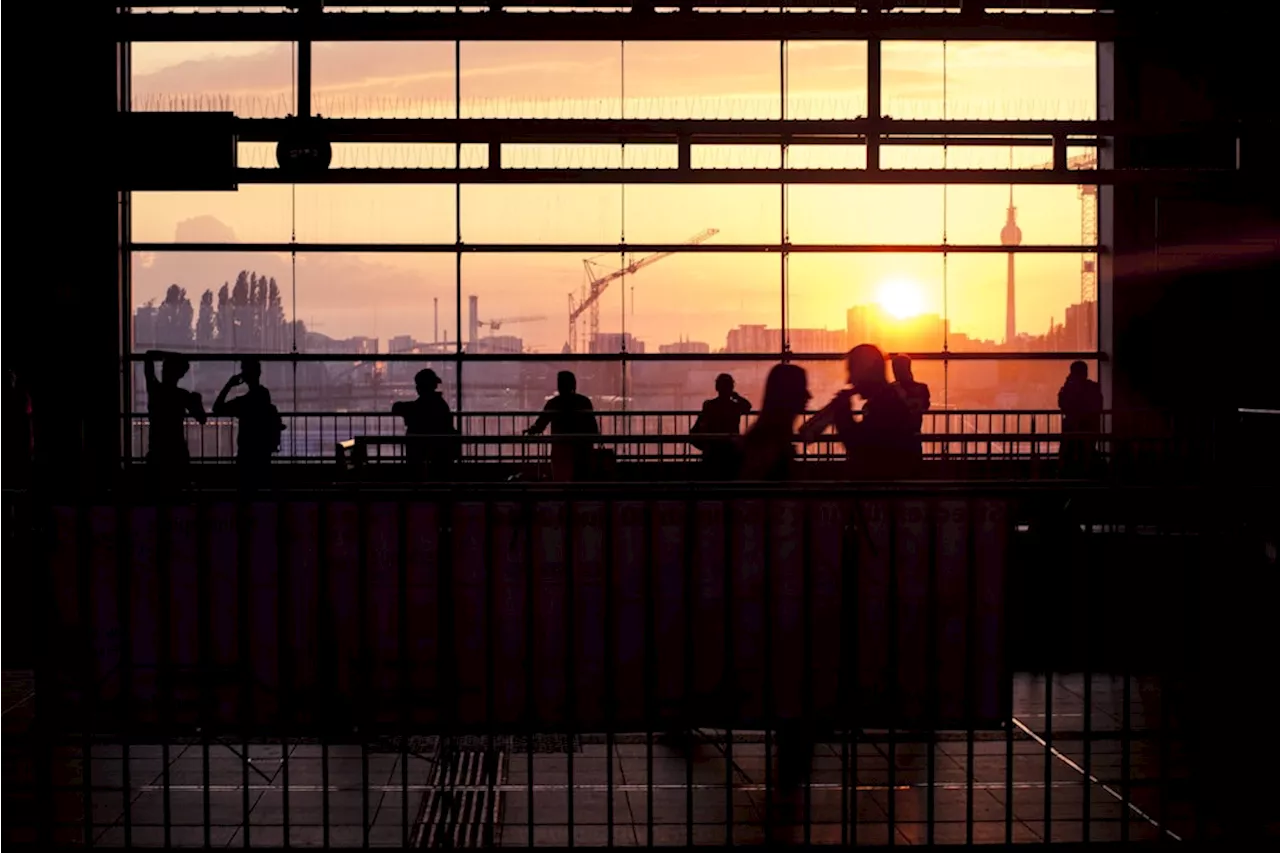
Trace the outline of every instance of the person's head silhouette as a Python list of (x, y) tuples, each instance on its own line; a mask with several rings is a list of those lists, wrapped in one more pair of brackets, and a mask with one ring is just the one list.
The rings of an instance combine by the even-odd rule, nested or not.
[(570, 394), (575, 393), (577, 387), (575, 374), (570, 371), (560, 371), (557, 376), (557, 389), (560, 394)]
[(910, 357), (904, 354), (893, 355), (891, 365), (894, 378), (897, 382), (906, 383), (913, 382), (912, 363)]
[(803, 368), (793, 364), (778, 364), (772, 368), (766, 380), (761, 412), (782, 417), (794, 417), (803, 413), (811, 397), (807, 384), (807, 375)]
[(169, 385), (174, 385), (186, 375), (189, 369), (189, 361), (184, 355), (170, 354), (164, 357), (162, 364), (162, 383)]
[(249, 387), (257, 387), (261, 381), (262, 366), (259, 360), (255, 358), (248, 358), (241, 361), (241, 368), (240, 375)]
[(847, 355), (846, 360), (849, 382), (856, 387), (862, 385), (883, 384), (887, 383), (887, 379), (884, 355), (879, 348), (871, 344), (860, 344), (852, 349)]
[(1069, 378), (1079, 381), (1088, 378), (1088, 367), (1086, 361), (1078, 360), (1071, 363), (1069, 371)]
[(415, 386), (417, 391), (420, 396), (425, 396), (435, 391), (441, 384), (441, 380), (434, 370), (428, 368), (418, 371), (415, 377)]
[(722, 373), (717, 376), (715, 382), (715, 388), (719, 396), (726, 397), (732, 394), (735, 389), (735, 381), (731, 375), (727, 373)]

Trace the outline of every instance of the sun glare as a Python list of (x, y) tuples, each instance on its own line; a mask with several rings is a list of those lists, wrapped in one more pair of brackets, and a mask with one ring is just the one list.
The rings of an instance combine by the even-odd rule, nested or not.
[(923, 309), (923, 302), (919, 286), (913, 281), (902, 279), (893, 279), (882, 284), (878, 293), (878, 300), (882, 308), (889, 314), (898, 319), (905, 319), (920, 314)]

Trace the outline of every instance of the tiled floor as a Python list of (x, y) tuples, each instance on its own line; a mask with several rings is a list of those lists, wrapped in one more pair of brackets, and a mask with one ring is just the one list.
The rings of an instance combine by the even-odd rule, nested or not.
[[(479, 753), (464, 753), (458, 773), (445, 773), (434, 738), (415, 739), (410, 749), (289, 743), (251, 745), (228, 743), (131, 746), (127, 763), (121, 746), (93, 745), (87, 766), (84, 745), (68, 744), (53, 767), (60, 841), (145, 845), (280, 846), (287, 831), (292, 846), (323, 845), (347, 846), (394, 846), (418, 842), (424, 833), (447, 831), (463, 846), (490, 842), (505, 846), (581, 844), (622, 846), (784, 842), (841, 843), (973, 843), (1140, 839), (1177, 838), (1195, 832), (1194, 810), (1178, 794), (1178, 780), (1185, 778), (1182, 744), (1159, 735), (1159, 697), (1149, 684), (1108, 679), (1093, 679), (1087, 738), (1083, 678), (1058, 675), (1050, 688), (1053, 714), (1047, 719), (1045, 679), (1021, 675), (1014, 686), (1015, 727), (1009, 732), (939, 733), (931, 743), (880, 732), (864, 732), (858, 742), (820, 742), (813, 751), (809, 789), (780, 796), (761, 733), (735, 733), (729, 757), (723, 732), (704, 732), (689, 745), (643, 736), (584, 737), (579, 752), (502, 753), (496, 775), (466, 763)], [(93, 821), (88, 828), (81, 819), (86, 801)], [(6, 730), (10, 719), (10, 692), (6, 683)], [(11, 800), (6, 780), (6, 837)]]

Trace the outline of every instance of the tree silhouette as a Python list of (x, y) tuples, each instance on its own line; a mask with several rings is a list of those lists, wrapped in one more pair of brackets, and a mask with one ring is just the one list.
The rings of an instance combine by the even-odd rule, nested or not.
[(162, 346), (180, 349), (190, 346), (192, 339), (192, 322), (194, 311), (185, 289), (173, 283), (168, 289), (164, 301), (157, 307), (156, 318), (156, 343)]
[(268, 330), (267, 345), (272, 351), (284, 351), (286, 347), (286, 325), (281, 293), (275, 279), (271, 278), (268, 283), (267, 294), (267, 310), (265, 322)]
[(231, 302), (232, 316), (231, 335), (226, 344), (229, 349), (236, 349), (243, 345), (251, 345), (250, 328), (250, 287), (249, 272), (242, 270), (238, 275), (231, 292)]
[(210, 288), (205, 290), (201, 297), (195, 331), (195, 342), (198, 349), (207, 350), (213, 348), (215, 337), (215, 318), (213, 298), (213, 292)]
[(229, 283), (225, 282), (218, 291), (217, 308), (215, 320), (218, 346), (220, 350), (227, 351), (231, 349), (234, 338), (234, 320), (230, 296)]

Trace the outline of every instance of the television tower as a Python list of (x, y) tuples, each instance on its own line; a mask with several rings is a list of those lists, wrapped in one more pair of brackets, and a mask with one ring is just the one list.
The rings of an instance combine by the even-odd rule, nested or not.
[[(1009, 251), (1007, 258), (1007, 279), (1005, 341), (1006, 346), (1012, 346), (1016, 338), (1015, 264), (1015, 252)], [(1013, 203), (1013, 187), (1010, 186), (1009, 204), (1007, 210), (1007, 220), (1001, 231), (1001, 243), (1008, 248), (1021, 245), (1022, 233), (1016, 221), (1016, 208)]]

